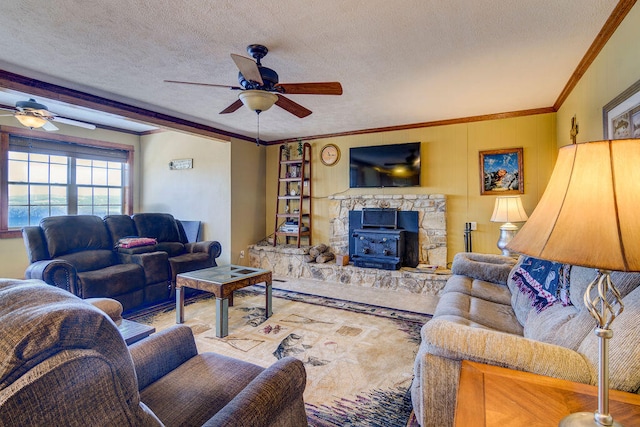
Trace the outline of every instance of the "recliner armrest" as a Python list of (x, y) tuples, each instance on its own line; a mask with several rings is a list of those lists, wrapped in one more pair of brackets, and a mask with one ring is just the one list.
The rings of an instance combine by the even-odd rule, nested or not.
[(221, 245), (218, 241), (204, 241), (202, 242), (193, 242), (185, 244), (185, 248), (189, 253), (204, 252), (209, 253), (210, 257), (214, 260), (220, 256), (222, 250)]
[(516, 259), (500, 255), (463, 252), (455, 254), (451, 269), (453, 274), (467, 276), (479, 280), (505, 285), (507, 284), (509, 274), (516, 263)]
[(185, 325), (176, 325), (157, 333), (153, 334), (129, 347), (137, 375), (139, 391), (143, 389), (160, 378), (172, 371), (191, 358), (197, 355), (197, 349), (191, 328)]
[(37, 261), (29, 265), (25, 271), (25, 279), (39, 279), (50, 285), (61, 288), (83, 299), (82, 290), (77, 284), (77, 273), (75, 268), (72, 264), (65, 260), (59, 259), (45, 260)]
[[(291, 413), (285, 411), (295, 411), (295, 401), (299, 400), (300, 405), (304, 405), (302, 397), (306, 384), (306, 373), (303, 363), (299, 360), (292, 357), (286, 357), (279, 360), (267, 368), (254, 379), (221, 410), (204, 424), (204, 426), (249, 427), (257, 427), (265, 425), (266, 420), (273, 420), (282, 417), (289, 417)], [(288, 420), (293, 426), (295, 420)], [(304, 406), (302, 406), (302, 414), (304, 414)], [(306, 415), (304, 420), (306, 424)]]

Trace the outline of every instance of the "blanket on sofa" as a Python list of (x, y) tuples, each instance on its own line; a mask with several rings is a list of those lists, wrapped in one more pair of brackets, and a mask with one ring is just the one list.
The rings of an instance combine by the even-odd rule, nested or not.
[(141, 237), (126, 237), (119, 239), (115, 246), (115, 249), (122, 248), (133, 248), (143, 246), (151, 246), (157, 244), (157, 239), (153, 238)]
[(565, 306), (572, 304), (569, 298), (569, 280), (570, 266), (555, 262), (539, 259), (529, 257), (525, 257), (514, 273), (513, 278), (520, 291), (527, 295), (533, 300), (532, 305), (539, 313), (549, 306), (559, 301)]

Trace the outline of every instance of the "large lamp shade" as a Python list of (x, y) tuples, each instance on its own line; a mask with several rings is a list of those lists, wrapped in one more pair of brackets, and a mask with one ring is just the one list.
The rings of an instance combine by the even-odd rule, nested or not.
[(640, 271), (640, 140), (612, 140), (569, 145), (560, 149), (557, 162), (547, 187), (539, 203), (525, 224), (507, 246), (510, 250), (539, 258), (570, 264), (609, 270), (626, 271)]

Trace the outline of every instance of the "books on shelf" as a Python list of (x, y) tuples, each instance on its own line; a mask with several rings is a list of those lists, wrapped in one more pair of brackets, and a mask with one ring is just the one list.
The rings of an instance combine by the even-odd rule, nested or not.
[(299, 228), (300, 230), (302, 232), (309, 231), (309, 228), (303, 225), (302, 227), (298, 227), (298, 225), (297, 224), (293, 225), (289, 225), (285, 223), (279, 227), (279, 231), (281, 232), (288, 233), (298, 233)]

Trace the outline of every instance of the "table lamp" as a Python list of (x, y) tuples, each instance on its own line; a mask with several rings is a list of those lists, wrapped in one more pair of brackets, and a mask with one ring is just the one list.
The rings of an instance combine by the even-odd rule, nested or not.
[(609, 413), (609, 340), (613, 335), (611, 324), (624, 308), (620, 295), (610, 278), (611, 271), (640, 271), (640, 217), (638, 211), (640, 197), (640, 140), (613, 140), (576, 144), (561, 148), (549, 183), (539, 203), (527, 222), (506, 247), (511, 250), (538, 258), (597, 269), (597, 276), (585, 290), (584, 303), (596, 321), (595, 332), (599, 345), (598, 384), (598, 407), (596, 413), (580, 412), (569, 415), (561, 421), (560, 426), (620, 426)]
[(490, 220), (492, 222), (500, 222), (504, 223), (500, 228), (500, 236), (497, 245), (504, 256), (511, 256), (510, 251), (506, 248), (507, 244), (511, 241), (518, 231), (518, 226), (512, 222), (523, 222), (528, 219), (527, 215), (523, 207), (520, 196), (500, 196), (496, 198), (493, 214)]

